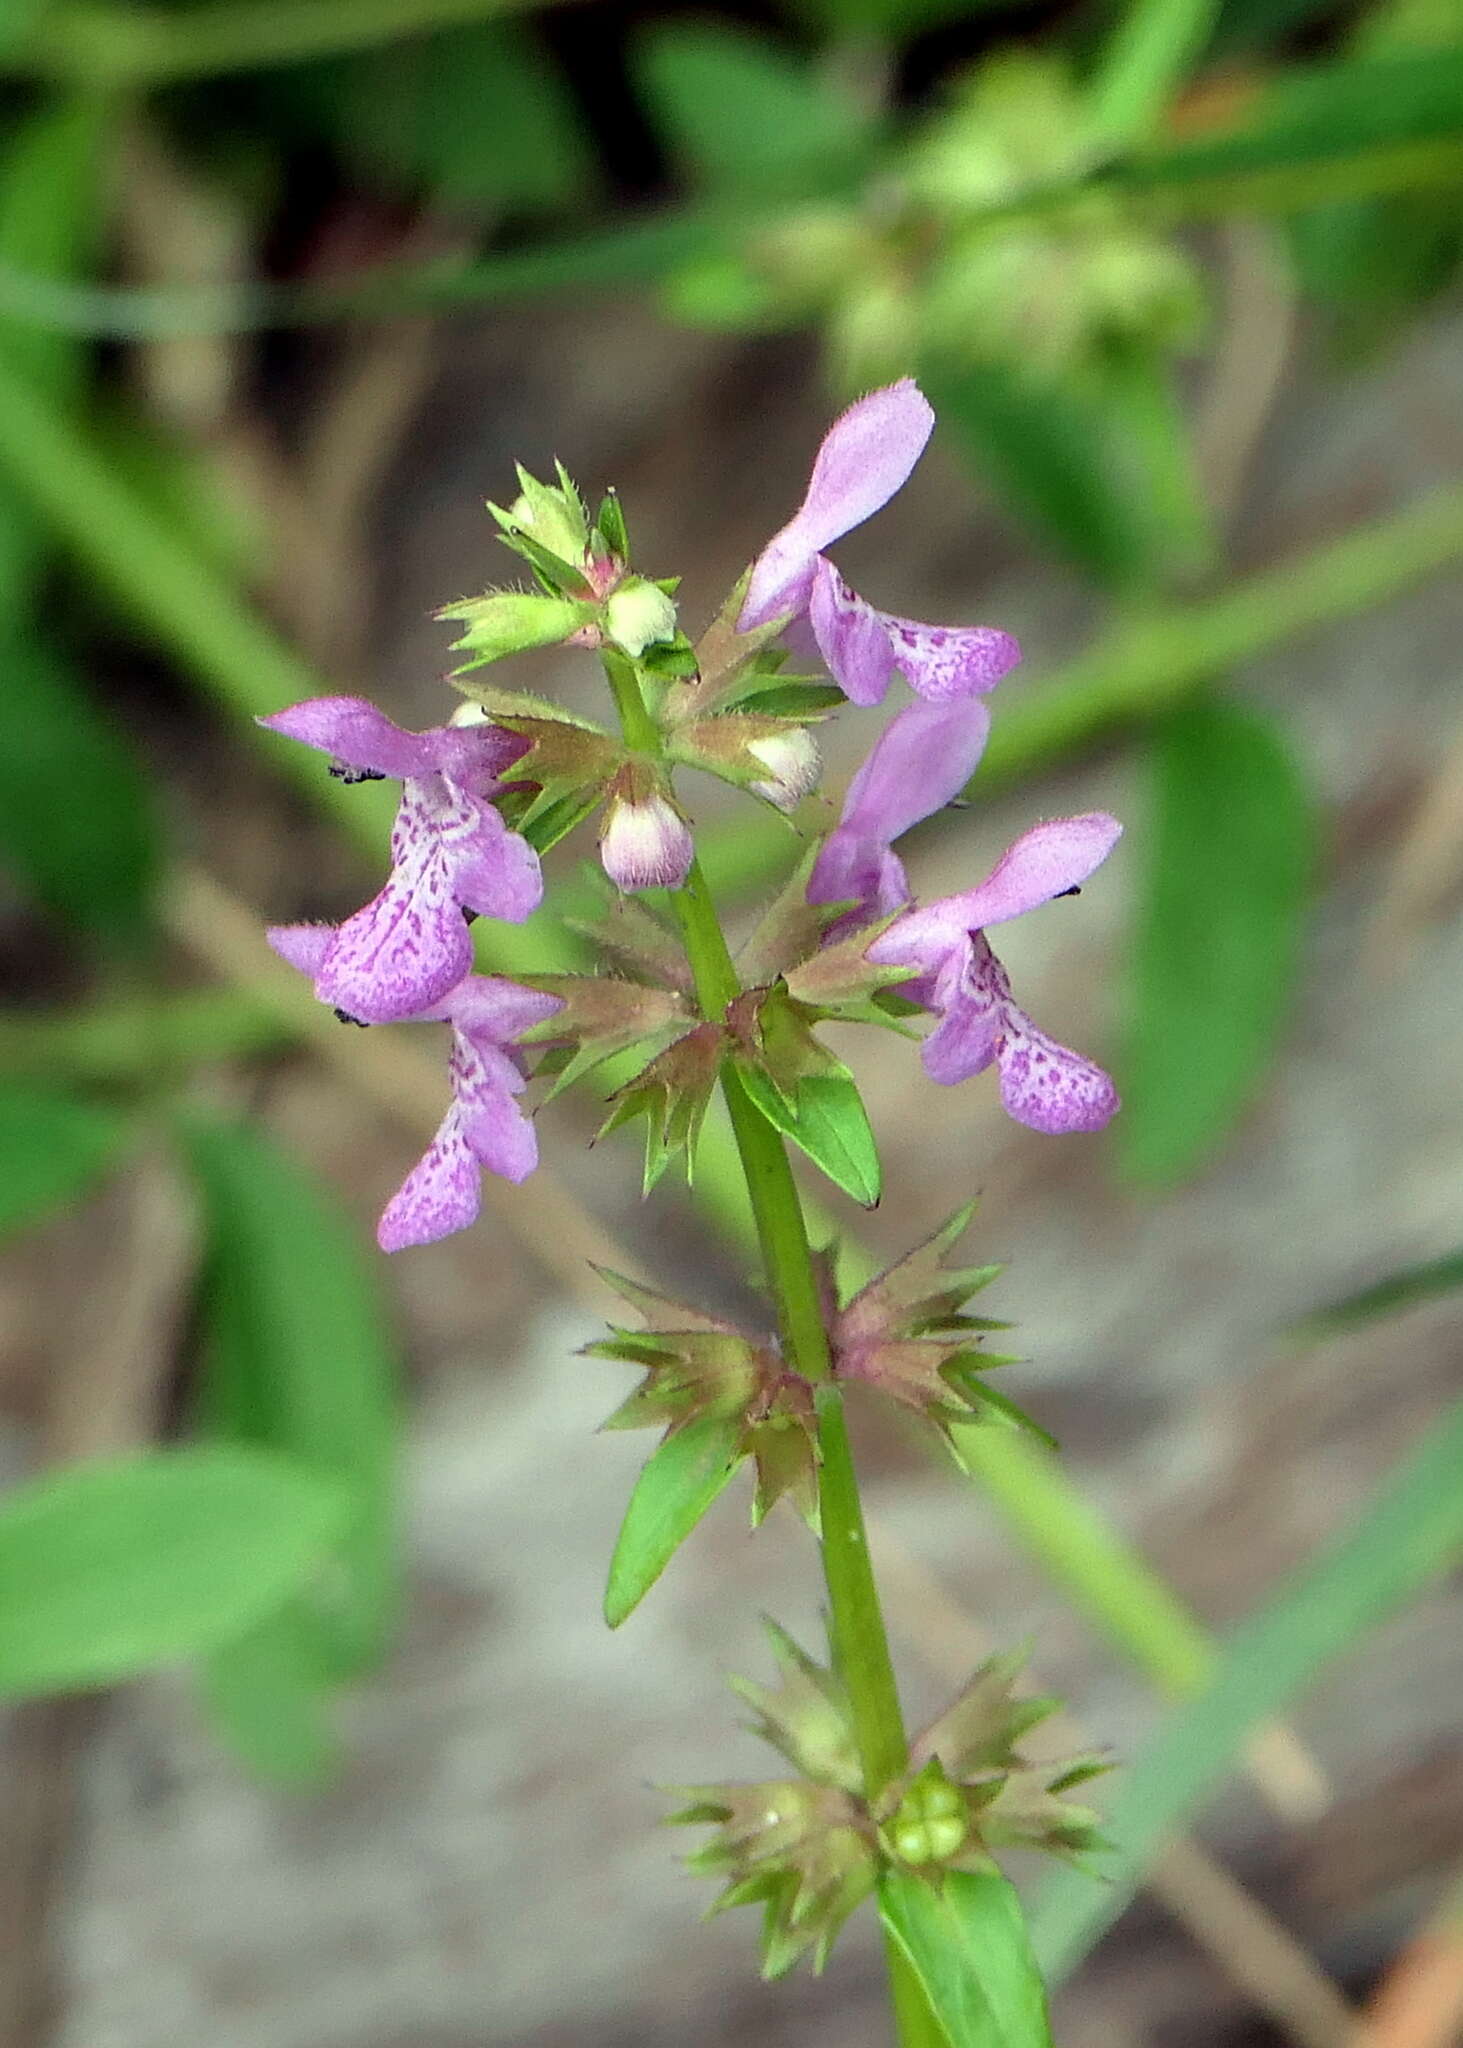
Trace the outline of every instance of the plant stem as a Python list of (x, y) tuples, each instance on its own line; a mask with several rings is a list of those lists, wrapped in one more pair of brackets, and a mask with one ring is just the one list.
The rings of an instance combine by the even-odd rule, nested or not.
[[(816, 1388), (822, 1562), (829, 1600), (834, 1660), (848, 1693), (867, 1796), (873, 1800), (906, 1766), (908, 1749), (889, 1647), (868, 1552), (866, 1531), (840, 1391), (832, 1381), (828, 1335), (801, 1202), (782, 1136), (765, 1120), (730, 1066), (723, 1070), (722, 1087), (748, 1192), (768, 1285), (777, 1309), (785, 1357)], [(742, 986), (703, 873), (694, 859), (684, 885), (671, 893), (701, 1007), (708, 1019), (720, 1019)], [(634, 663), (608, 649), (603, 660), (628, 745), (659, 757), (662, 740), (647, 709)], [(903, 2048), (934, 2048), (940, 2037), (919, 1986), (901, 1957), (890, 1951), (891, 1993)]]
[(86, 82), (138, 87), (305, 61), (336, 53), (365, 49), (526, 10), (531, 0), (217, 0), (183, 11), (109, 5), (61, 5), (47, 13), (32, 34), (7, 45), (0, 69)]

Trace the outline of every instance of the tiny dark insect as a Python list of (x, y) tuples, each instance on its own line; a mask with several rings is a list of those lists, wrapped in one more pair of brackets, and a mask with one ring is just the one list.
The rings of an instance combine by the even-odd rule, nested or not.
[(354, 1026), (358, 1028), (368, 1028), (365, 1020), (356, 1017), (337, 1005), (334, 1009), (334, 1015), (340, 1023)]

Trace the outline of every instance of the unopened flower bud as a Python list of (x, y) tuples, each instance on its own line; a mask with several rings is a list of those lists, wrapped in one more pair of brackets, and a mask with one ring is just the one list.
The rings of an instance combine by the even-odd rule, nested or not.
[(750, 789), (783, 810), (789, 811), (816, 786), (821, 766), (819, 750), (811, 732), (805, 727), (789, 725), (786, 729), (762, 739), (748, 742), (746, 751), (769, 769), (769, 779), (750, 783)]
[(639, 576), (625, 579), (606, 601), (603, 614), (606, 633), (612, 642), (630, 656), (638, 659), (648, 645), (673, 639), (676, 631), (676, 607), (671, 598), (653, 583)]
[(557, 486), (542, 482), (519, 467), (521, 493), (508, 510), (508, 519), (549, 551), (566, 562), (577, 563), (585, 553), (589, 536), (588, 521), (582, 501), (562, 467)]
[(689, 871), (694, 851), (692, 836), (686, 821), (667, 798), (653, 790), (640, 797), (614, 796), (609, 803), (600, 839), (600, 858), (605, 872), (618, 889), (629, 892), (656, 886), (680, 887)]

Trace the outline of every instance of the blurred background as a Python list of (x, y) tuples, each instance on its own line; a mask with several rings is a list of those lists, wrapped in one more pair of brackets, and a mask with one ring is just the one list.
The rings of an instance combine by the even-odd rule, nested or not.
[[(0, 1476), (0, 1912), (0, 2038), (18, 2048), (555, 2048), (571, 2043), (879, 2043), (886, 2025), (872, 1928), (855, 1921), (824, 1978), (760, 1986), (745, 1915), (701, 1927), (658, 1787), (766, 1771), (722, 1681), (767, 1669), (759, 1612), (818, 1642), (817, 1556), (790, 1513), (751, 1537), (735, 1486), (618, 1636), (600, 1618), (604, 1566), (646, 1442), (591, 1433), (627, 1390), (622, 1368), (576, 1357), (610, 1307), (587, 1262), (648, 1269), (671, 1294), (745, 1307), (752, 1251), (714, 1126), (691, 1200), (670, 1179), (642, 1206), (633, 1136), (588, 1149), (596, 1105), (571, 1098), (540, 1118), (546, 1169), (519, 1190), (493, 1185), (473, 1233), (385, 1264), (370, 1232), (447, 1102), (432, 1033), (342, 1031), (263, 945), (265, 921), (345, 915), (379, 884), (393, 793), (342, 787), (251, 721), (302, 696), (359, 689), (412, 727), (446, 715), (444, 602), (510, 578), (481, 502), (560, 456), (587, 491), (618, 485), (645, 572), (678, 575), (692, 633), (795, 503), (831, 411), (871, 384), (918, 372), (941, 420), (917, 479), (839, 558), (873, 601), (919, 617), (999, 623), (1024, 643), (973, 798), (912, 842), (921, 893), (964, 887), (1035, 817), (1105, 805), (1129, 822), (1121, 850), (1082, 895), (1012, 933), (1006, 964), (1042, 1026), (1115, 1067), (1128, 1106), (1106, 1139), (1043, 1139), (1003, 1120), (986, 1082), (934, 1098), (905, 1044), (849, 1045), (883, 1147), (886, 1199), (874, 1215), (814, 1188), (839, 1230), (893, 1256), (980, 1190), (971, 1256), (1007, 1262), (990, 1309), (1019, 1325), (1005, 1385), (1062, 1443), (1061, 1463), (997, 1427), (963, 1476), (877, 1414), (855, 1420), (908, 1708), (925, 1718), (994, 1644), (1031, 1643), (1032, 1674), (1113, 1757), (1110, 1882), (1028, 1876), (1064, 2044), (1446, 2048), (1463, 2024), (1463, 1736), (1459, 1736), (1460, 1332), (1463, 505), (1463, 8), (1458, 2), (803, 0), (703, 10), (622, 0), (5, 0), (0, 31)], [(695, 791), (717, 889), (749, 914), (796, 857), (785, 827)], [(546, 912), (481, 942), (499, 970), (572, 964), (590, 842), (555, 851)], [(523, 682), (593, 707), (594, 665), (566, 650), (523, 663)], [(834, 789), (877, 729), (850, 708), (827, 731)]]

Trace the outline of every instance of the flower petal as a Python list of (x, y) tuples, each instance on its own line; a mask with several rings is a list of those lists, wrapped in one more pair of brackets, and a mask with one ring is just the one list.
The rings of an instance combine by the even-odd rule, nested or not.
[(1010, 1003), (1005, 1009), (1005, 1026), (998, 1055), (1001, 1099), (1009, 1115), (1039, 1132), (1054, 1134), (1096, 1131), (1107, 1125), (1121, 1104), (1112, 1080), (1102, 1068), (1042, 1033), (1020, 1009)]
[(974, 772), (984, 750), (990, 723), (988, 708), (979, 699), (969, 698), (934, 707), (913, 705), (894, 716), (851, 781), (842, 810), (841, 823), (889, 844), (958, 796)]
[(454, 1106), (444, 1119), (430, 1147), (386, 1207), (378, 1223), (377, 1242), (388, 1253), (412, 1246), (433, 1242), (471, 1225), (480, 1213), (480, 1165), (465, 1136), (459, 1111)]
[(894, 654), (883, 616), (856, 593), (827, 559), (819, 556), (810, 590), (808, 615), (818, 649), (831, 675), (852, 702), (865, 707), (878, 704), (885, 694), (895, 668)]
[(454, 1035), (450, 1069), (462, 1134), (478, 1163), (515, 1184), (526, 1178), (539, 1163), (534, 1125), (513, 1100), (527, 1084), (507, 1054), (491, 1044), (472, 1041), (459, 1032)]
[(934, 426), (934, 412), (912, 379), (907, 378), (867, 395), (841, 415), (825, 435), (816, 458), (807, 492), (797, 513), (764, 549), (754, 565), (738, 625), (744, 631), (805, 607), (813, 559), (828, 545), (869, 518), (904, 485), (922, 453)]
[(295, 925), (267, 928), (265, 935), (268, 944), (285, 961), (313, 980), (319, 972), (325, 956), (336, 936), (337, 927), (326, 923), (303, 923)]
[(349, 768), (400, 780), (433, 772), (439, 765), (440, 744), (446, 728), (418, 734), (403, 730), (367, 699), (341, 694), (304, 701), (276, 714), (259, 718), (258, 723), (334, 757)]
[(985, 881), (958, 901), (964, 905), (969, 928), (981, 928), (1009, 920), (1047, 902), (1084, 882), (1104, 860), (1122, 834), (1122, 824), (1106, 813), (1096, 812), (1044, 822), (1021, 836), (1005, 852)]
[(856, 921), (888, 916), (911, 900), (905, 869), (897, 854), (878, 839), (841, 825), (830, 834), (817, 858), (807, 885), (807, 901), (816, 904), (852, 903), (859, 907), (845, 926), (842, 918), (828, 930), (828, 938), (838, 937)]
[(988, 947), (979, 939), (968, 939), (944, 964), (926, 998), (929, 1007), (940, 1012), (940, 1022), (921, 1047), (921, 1060), (929, 1077), (941, 1085), (955, 1085), (983, 1071), (997, 1055), (1001, 1038), (1002, 996), (1009, 992), (1003, 974)]
[(433, 807), (436, 834), (451, 873), (451, 887), (458, 903), (478, 913), (512, 923), (522, 923), (540, 906), (544, 892), (539, 856), (523, 837), (510, 831), (491, 804), (444, 779)]
[(316, 976), (318, 998), (370, 1024), (416, 1017), (440, 1001), (469, 971), (473, 957), (470, 936), (453, 888), (451, 867), (435, 829), (432, 807), (420, 798), (421, 783), (406, 785), (392, 840), (394, 867), (387, 885), (373, 901), (339, 927)]
[(879, 614), (897, 667), (915, 692), (929, 701), (941, 703), (990, 691), (1021, 659), (1020, 646), (1012, 635), (987, 626), (953, 627), (931, 625), (890, 614)]
[(484, 1042), (506, 1045), (532, 1026), (560, 1012), (565, 1006), (563, 998), (525, 987), (506, 978), (469, 974), (430, 1014), (435, 1019), (452, 1022), (460, 1033)]
[(879, 964), (915, 964), (929, 971), (965, 933), (1014, 918), (1079, 885), (1098, 867), (1121, 835), (1122, 825), (1106, 813), (1090, 813), (1040, 824), (1013, 843), (984, 882), (973, 889), (910, 912), (870, 946), (868, 958)]

